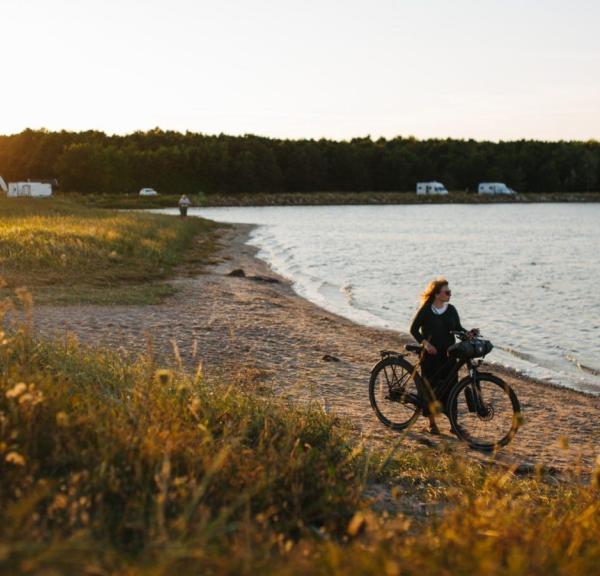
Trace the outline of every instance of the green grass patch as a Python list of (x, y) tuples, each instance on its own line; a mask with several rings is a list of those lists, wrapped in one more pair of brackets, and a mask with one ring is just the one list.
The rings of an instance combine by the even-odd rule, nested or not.
[(217, 245), (218, 227), (207, 220), (196, 218), (181, 219), (163, 215), (96, 209), (59, 199), (5, 199), (0, 199), (0, 275), (10, 288), (27, 286), (36, 300), (53, 303), (113, 302), (154, 303), (173, 291), (163, 283), (177, 265), (182, 265), (196, 269), (210, 261)]
[(405, 452), (401, 444), (390, 453), (368, 452), (369, 442), (358, 442), (338, 419), (314, 407), (300, 408), (286, 405), (271, 396), (258, 396), (249, 381), (207, 382), (200, 371), (190, 374), (181, 369), (161, 369), (150, 356), (125, 359), (106, 351), (82, 347), (74, 340), (43, 342), (33, 340), (24, 327), (16, 326), (0, 336), (0, 569), (5, 573), (189, 574), (329, 574), (334, 575), (545, 574), (592, 575), (600, 562), (600, 465), (591, 478), (580, 476), (574, 466), (572, 482), (558, 482), (543, 476), (521, 479), (508, 470), (477, 465), (448, 450)]

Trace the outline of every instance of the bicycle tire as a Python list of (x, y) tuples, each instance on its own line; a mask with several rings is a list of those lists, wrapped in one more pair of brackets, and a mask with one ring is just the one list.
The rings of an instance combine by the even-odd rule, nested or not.
[[(369, 396), (371, 405), (378, 418), (385, 426), (394, 430), (402, 430), (407, 428), (418, 418), (422, 411), (416, 402), (419, 388), (420, 377), (411, 363), (402, 356), (393, 356), (382, 359), (372, 368), (369, 384)], [(406, 418), (389, 417), (394, 413), (406, 413)], [(385, 392), (386, 384), (389, 389), (387, 399)], [(398, 391), (405, 384), (403, 391)], [(397, 389), (392, 392), (393, 387)]]
[[(485, 411), (482, 415), (474, 409), (472, 397), (468, 392), (473, 383), (470, 376), (463, 379), (450, 391), (447, 404), (450, 422), (458, 438), (464, 441), (472, 448), (487, 451), (492, 451), (507, 445), (511, 441), (518, 429), (522, 420), (520, 403), (514, 390), (502, 379), (490, 373), (479, 373), (477, 378), (481, 391)], [(470, 430), (472, 424), (479, 422), (492, 422), (501, 409), (504, 411), (502, 418), (506, 420), (506, 424), (499, 423), (499, 417), (494, 425), (501, 428), (500, 434), (496, 434), (491, 424), (486, 426), (489, 436), (500, 436), (499, 438), (487, 439), (477, 438)], [(508, 423), (510, 411), (510, 425)], [(460, 399), (464, 396), (465, 402)]]

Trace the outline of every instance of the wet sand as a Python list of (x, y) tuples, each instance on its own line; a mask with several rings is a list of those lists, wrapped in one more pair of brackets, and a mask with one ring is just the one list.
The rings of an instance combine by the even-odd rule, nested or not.
[[(276, 275), (266, 264), (255, 257), (256, 249), (245, 244), (251, 226), (237, 225), (226, 229), (222, 238), (221, 263), (194, 277), (180, 277), (171, 282), (178, 288), (178, 294), (161, 304), (153, 306), (41, 306), (35, 309), (35, 326), (43, 334), (74, 332), (83, 343), (104, 344), (127, 353), (144, 352), (150, 339), (156, 353), (165, 362), (172, 362), (174, 343), (184, 363), (192, 368), (200, 361), (208, 378), (224, 373), (235, 382), (239, 375), (252, 378), (284, 397), (296, 402), (311, 401), (350, 421), (357, 434), (368, 437), (373, 444), (390, 446), (400, 441), (399, 450), (420, 450), (446, 444), (485, 463), (492, 460), (507, 464), (518, 464), (526, 471), (539, 464), (564, 473), (580, 465), (588, 471), (600, 453), (600, 398), (531, 380), (494, 366), (489, 369), (502, 377), (517, 391), (525, 421), (511, 444), (494, 455), (486, 455), (469, 449), (450, 435), (447, 420), (440, 418), (441, 437), (433, 437), (427, 431), (427, 420), (422, 418), (406, 433), (398, 433), (385, 428), (377, 419), (369, 404), (368, 385), (370, 371), (383, 349), (400, 350), (410, 337), (396, 332), (361, 326), (322, 309), (295, 294), (287, 280)], [(243, 269), (247, 277), (228, 276), (234, 269)], [(247, 276), (274, 278), (279, 282), (252, 279)], [(325, 360), (326, 355), (340, 360)]]

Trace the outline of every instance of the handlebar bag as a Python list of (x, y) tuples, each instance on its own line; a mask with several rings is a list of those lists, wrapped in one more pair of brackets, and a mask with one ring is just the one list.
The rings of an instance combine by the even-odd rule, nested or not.
[(475, 339), (462, 341), (453, 345), (448, 348), (448, 355), (456, 356), (467, 359), (474, 358), (481, 358), (488, 354), (493, 348), (492, 343), (488, 340), (477, 338), (473, 338)]

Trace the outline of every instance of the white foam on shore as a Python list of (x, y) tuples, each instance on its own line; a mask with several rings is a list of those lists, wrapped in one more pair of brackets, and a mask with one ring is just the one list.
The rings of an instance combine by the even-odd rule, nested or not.
[(309, 273), (294, 259), (292, 246), (280, 243), (273, 233), (269, 233), (267, 226), (257, 226), (251, 233), (247, 243), (258, 248), (257, 257), (267, 263), (274, 271), (292, 282), (292, 287), (297, 294), (326, 310), (361, 324), (377, 328), (390, 328), (390, 322), (373, 313), (354, 306), (352, 301), (350, 284), (338, 285), (320, 277)]

